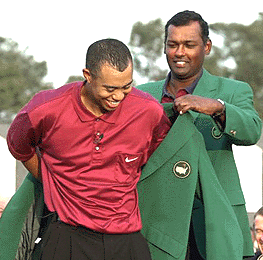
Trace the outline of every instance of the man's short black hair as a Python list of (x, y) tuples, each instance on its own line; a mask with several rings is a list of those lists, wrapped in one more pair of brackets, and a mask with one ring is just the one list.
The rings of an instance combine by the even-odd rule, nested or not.
[(202, 16), (199, 14), (193, 11), (191, 11), (185, 10), (187, 11), (180, 12), (175, 15), (169, 20), (165, 26), (165, 42), (166, 42), (168, 34), (168, 27), (171, 25), (178, 27), (176, 26), (183, 26), (188, 25), (192, 22), (195, 21), (199, 22), (201, 29), (201, 36), (204, 43), (205, 45), (209, 37), (209, 28), (207, 22), (203, 20)]
[(97, 41), (90, 45), (87, 51), (86, 58), (86, 68), (89, 69), (92, 75), (96, 77), (99, 73), (102, 65), (106, 63), (113, 67), (118, 71), (123, 72), (129, 65), (132, 61), (132, 57), (130, 51), (126, 45), (120, 41), (115, 39), (104, 39)]
[(255, 218), (259, 215), (263, 217), (263, 207), (262, 207), (255, 213), (254, 217), (253, 228), (255, 231)]
[(262, 207), (255, 213), (254, 218), (255, 219), (257, 215), (259, 215), (263, 216), (263, 207)]

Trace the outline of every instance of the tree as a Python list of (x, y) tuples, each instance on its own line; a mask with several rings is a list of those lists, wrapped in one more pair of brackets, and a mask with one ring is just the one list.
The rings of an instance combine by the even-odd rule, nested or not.
[(66, 84), (77, 81), (84, 81), (85, 80), (83, 76), (79, 76), (73, 75), (69, 77), (66, 83)]
[(47, 65), (45, 61), (40, 62), (36, 62), (32, 56), (27, 55), (23, 52), (18, 49), (18, 44), (10, 39), (0, 37), (0, 120), (7, 122), (11, 121), (13, 115), (19, 111), (30, 99), (35, 93), (43, 89), (52, 88), (52, 85), (49, 83), (43, 83), (43, 79), (47, 73)]
[[(259, 113), (261, 118), (263, 118), (263, 106), (262, 102), (263, 92), (263, 77), (262, 73), (263, 69), (263, 13), (260, 13), (258, 19), (248, 26), (234, 23), (230, 24), (215, 23), (210, 26), (215, 33), (224, 37), (224, 43), (220, 50), (220, 58), (217, 63), (221, 63), (224, 71), (223, 76), (227, 76), (249, 83), (255, 94), (254, 100), (256, 109)], [(236, 65), (232, 68), (228, 68), (226, 64), (231, 59)]]
[(138, 22), (133, 25), (129, 44), (131, 48), (134, 59), (134, 68), (138, 73), (141, 77), (146, 77), (150, 80), (159, 80), (165, 78), (168, 70), (161, 70), (157, 64), (158, 59), (162, 56), (164, 46), (163, 41), (164, 37), (163, 26), (161, 19), (157, 19), (145, 24), (141, 23), (143, 22)]

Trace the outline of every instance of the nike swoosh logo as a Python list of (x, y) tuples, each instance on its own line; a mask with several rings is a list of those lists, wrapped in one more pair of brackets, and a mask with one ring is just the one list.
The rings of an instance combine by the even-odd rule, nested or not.
[(134, 161), (138, 159), (138, 157), (130, 159), (127, 157), (125, 158), (125, 162), (130, 162)]

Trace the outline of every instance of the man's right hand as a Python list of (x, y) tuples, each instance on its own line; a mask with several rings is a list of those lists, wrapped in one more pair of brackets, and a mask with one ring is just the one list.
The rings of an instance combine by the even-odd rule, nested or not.
[(36, 153), (35, 153), (33, 157), (27, 161), (26, 162), (22, 162), (23, 164), (30, 173), (37, 179), (41, 181), (41, 174), (40, 165), (40, 161)]

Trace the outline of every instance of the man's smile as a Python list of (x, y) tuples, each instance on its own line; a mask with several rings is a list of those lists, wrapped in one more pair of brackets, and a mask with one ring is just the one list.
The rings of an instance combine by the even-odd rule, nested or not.
[(107, 105), (111, 108), (117, 108), (121, 101), (117, 101), (109, 100), (106, 99), (106, 101)]

